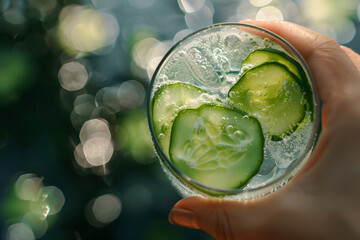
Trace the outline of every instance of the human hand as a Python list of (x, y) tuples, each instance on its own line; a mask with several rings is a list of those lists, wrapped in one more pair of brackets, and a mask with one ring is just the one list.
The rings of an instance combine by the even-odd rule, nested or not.
[(284, 38), (297, 49), (304, 58), (309, 66), (314, 77), (320, 98), (323, 102), (322, 118), (323, 122), (323, 130), (314, 151), (305, 165), (300, 171), (285, 187), (274, 193), (258, 199), (243, 201), (236, 201), (209, 199), (198, 197), (185, 198), (179, 201), (170, 212), (169, 219), (171, 223), (190, 228), (201, 229), (217, 239), (275, 239), (279, 240), (314, 239), (360, 239), (360, 189), (358, 185), (360, 181), (360, 56), (351, 50), (341, 46), (335, 41), (324, 35), (316, 33), (292, 23), (281, 21), (260, 22), (256, 21), (246, 21), (246, 23), (258, 26), (269, 30)]

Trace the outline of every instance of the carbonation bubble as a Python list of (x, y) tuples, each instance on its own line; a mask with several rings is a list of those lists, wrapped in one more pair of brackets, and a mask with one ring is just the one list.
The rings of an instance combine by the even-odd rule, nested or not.
[(233, 35), (230, 35), (226, 37), (225, 36), (224, 42), (225, 46), (229, 48), (238, 48), (241, 43), (241, 42), (240, 38), (236, 35), (232, 34)]
[(163, 140), (165, 136), (163, 133), (160, 133), (158, 137), (159, 137), (159, 140)]

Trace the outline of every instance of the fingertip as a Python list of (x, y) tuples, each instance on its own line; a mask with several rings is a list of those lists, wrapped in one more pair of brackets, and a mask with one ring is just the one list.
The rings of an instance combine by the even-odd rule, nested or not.
[(168, 219), (170, 223), (176, 225), (189, 228), (199, 229), (199, 225), (195, 214), (191, 211), (186, 209), (179, 208), (175, 208), (175, 207), (170, 211)]

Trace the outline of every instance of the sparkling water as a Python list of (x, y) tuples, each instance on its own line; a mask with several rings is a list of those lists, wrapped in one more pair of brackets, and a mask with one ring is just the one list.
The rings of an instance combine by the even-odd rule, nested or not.
[[(257, 49), (268, 48), (279, 50), (291, 56), (291, 54), (278, 44), (264, 37), (255, 35), (248, 31), (243, 31), (238, 25), (223, 25), (219, 27), (212, 27), (194, 34), (177, 45), (162, 63), (154, 77), (153, 82), (151, 98), (159, 87), (177, 82), (189, 83), (209, 92), (196, 101), (216, 103), (220, 100), (225, 106), (230, 102), (227, 95), (231, 87), (235, 85), (244, 71), (248, 70), (250, 66), (241, 66), (242, 61), (253, 51)], [(280, 141), (272, 141), (270, 136), (265, 136), (264, 159), (259, 171), (244, 188), (242, 192), (236, 195), (231, 195), (224, 197), (231, 199), (247, 199), (257, 197), (271, 192), (285, 184), (288, 180), (307, 158), (314, 143), (316, 127), (312, 117), (313, 113), (307, 112), (302, 127)], [(163, 168), (175, 186), (184, 196), (193, 195), (207, 195), (200, 191), (186, 185), (171, 171), (166, 163), (161, 161)]]

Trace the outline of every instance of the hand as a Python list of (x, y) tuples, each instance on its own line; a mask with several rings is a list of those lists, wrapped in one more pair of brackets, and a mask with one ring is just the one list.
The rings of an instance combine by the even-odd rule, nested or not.
[(274, 239), (278, 240), (315, 239), (360, 239), (360, 86), (360, 56), (349, 49), (341, 46), (335, 41), (324, 35), (316, 33), (292, 23), (281, 21), (262, 22), (254, 21), (246, 21), (246, 23), (258, 26), (269, 30), (284, 38), (297, 49), (307, 62), (314, 76), (319, 95), (323, 103), (323, 130), (318, 142), (306, 165), (299, 172), (285, 187), (274, 193), (258, 199), (243, 201), (235, 201), (208, 199), (199, 197), (191, 197), (180, 200), (173, 208), (169, 217), (171, 223), (190, 228), (201, 229), (217, 239)]

